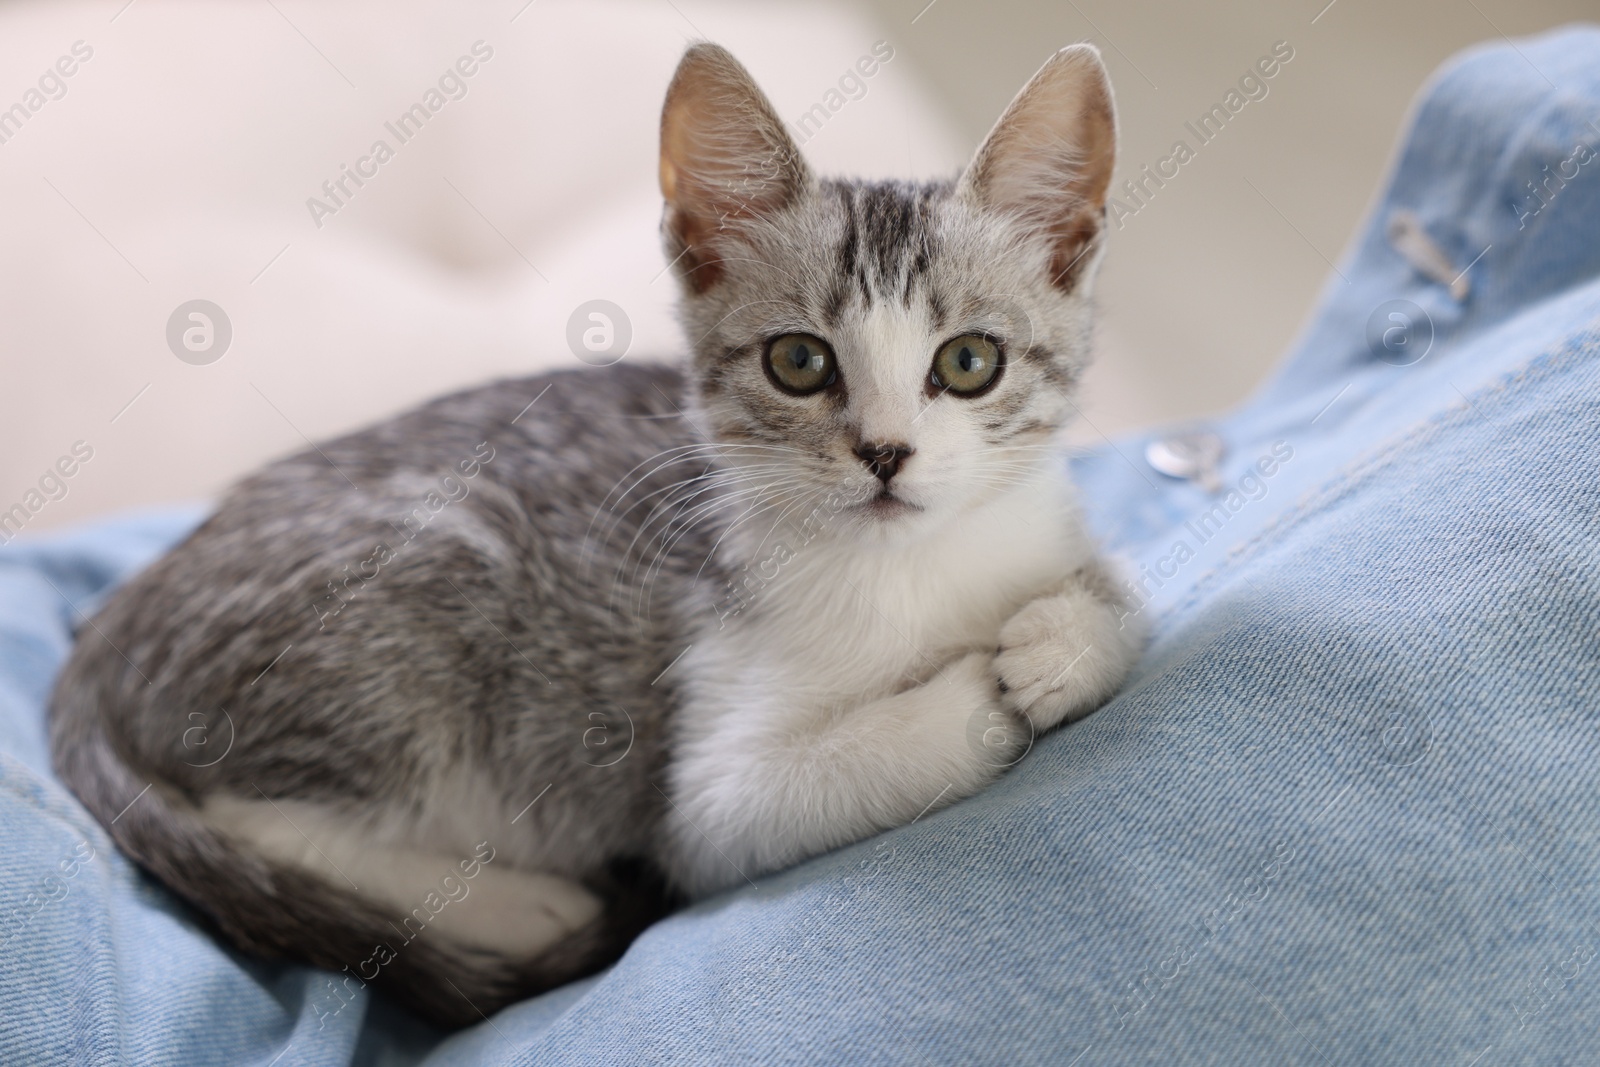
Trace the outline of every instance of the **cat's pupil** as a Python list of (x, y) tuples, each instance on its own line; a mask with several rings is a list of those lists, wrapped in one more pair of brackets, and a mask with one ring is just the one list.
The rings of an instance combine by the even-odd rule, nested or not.
[(963, 346), (958, 354), (958, 361), (961, 368), (964, 372), (971, 372), (982, 367), (982, 359), (973, 352), (969, 347)]
[(792, 352), (792, 359), (796, 369), (804, 369), (809, 366), (812, 360), (812, 355), (808, 346), (803, 344), (796, 345)]

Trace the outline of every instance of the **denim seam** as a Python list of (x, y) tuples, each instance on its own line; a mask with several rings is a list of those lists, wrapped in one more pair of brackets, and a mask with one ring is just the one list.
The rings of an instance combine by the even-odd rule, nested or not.
[(1434, 435), (1465, 417), (1484, 417), (1471, 401), (1475, 398), (1505, 398), (1514, 387), (1550, 374), (1565, 373), (1583, 364), (1582, 345), (1600, 339), (1600, 318), (1581, 328), (1581, 335), (1558, 350), (1537, 355), (1466, 398), (1466, 406), (1454, 406), (1416, 425), (1377, 450), (1361, 458), (1306, 493), (1286, 512), (1245, 542), (1233, 547), (1226, 556), (1197, 578), (1189, 593), (1165, 615), (1163, 621), (1173, 620), (1190, 610), (1214, 581), (1250, 556), (1266, 543), (1316, 515), (1389, 463), (1404, 449)]

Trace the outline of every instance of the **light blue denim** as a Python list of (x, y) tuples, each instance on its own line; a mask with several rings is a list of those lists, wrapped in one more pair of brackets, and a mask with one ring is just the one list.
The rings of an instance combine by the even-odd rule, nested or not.
[[(859, 1064), (1594, 1065), (1600, 1057), (1600, 160), (1532, 203), (1527, 185), (1559, 174), (1578, 144), (1600, 147), (1600, 30), (1576, 30), (1475, 50), (1452, 62), (1424, 92), (1391, 182), (1280, 373), (1243, 409), (1213, 426), (1229, 447), (1221, 474), (1234, 499), (1150, 471), (1139, 438), (1082, 459), (1074, 469), (1099, 532), (1140, 566), (1154, 642), (1124, 693), (1090, 719), (1048, 736), (992, 790), (906, 827), (710, 900), (651, 928), (608, 973), (514, 1007), (447, 1040), (376, 1000), (359, 1000), (320, 1027), (310, 1006), (329, 980), (318, 971), (248, 960), (212, 941), (182, 906), (123, 859), (49, 772), (41, 713), (52, 673), (68, 648), (69, 598), (84, 608), (191, 526), (194, 512), (133, 518), (0, 551), (0, 1059), (9, 1064)], [(1384, 226), (1395, 209), (1407, 209), (1471, 287), (1461, 301), (1390, 245)], [(1395, 299), (1417, 306), (1408, 319), (1368, 318)]]

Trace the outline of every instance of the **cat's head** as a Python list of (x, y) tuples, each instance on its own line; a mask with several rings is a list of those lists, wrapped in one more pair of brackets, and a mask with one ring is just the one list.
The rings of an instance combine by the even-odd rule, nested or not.
[(682, 59), (666, 98), (660, 142), (665, 244), (681, 285), (680, 315), (692, 347), (690, 416), (732, 469), (753, 515), (806, 514), (821, 505), (834, 515), (833, 532), (879, 540), (915, 531), (986, 503), (1050, 460), (1052, 439), (1075, 410), (1071, 396), (1089, 354), (1092, 280), (1101, 254), (1117, 132), (1110, 84), (1096, 48), (1078, 44), (1054, 54), (1011, 103), (958, 181), (923, 184), (838, 181), (815, 178), (769, 103), (743, 67), (721, 47), (698, 43)]

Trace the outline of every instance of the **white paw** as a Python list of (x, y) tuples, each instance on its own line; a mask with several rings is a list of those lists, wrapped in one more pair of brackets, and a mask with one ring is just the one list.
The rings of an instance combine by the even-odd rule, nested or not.
[(1023, 756), (1031, 745), (1034, 733), (1032, 726), (1003, 704), (994, 655), (988, 652), (974, 652), (953, 663), (927, 684), (930, 688), (946, 684), (955, 686), (959, 695), (947, 705), (950, 725), (959, 735), (959, 779), (951, 784), (952, 792), (962, 796), (969, 795), (991, 782)]
[(1033, 600), (1003, 626), (995, 660), (1006, 704), (1023, 714), (1040, 731), (1091, 712), (1107, 700), (1126, 676), (1137, 656), (1143, 636), (1131, 625), (1124, 625), (1120, 612), (1082, 586), (1070, 586), (1060, 593)]

